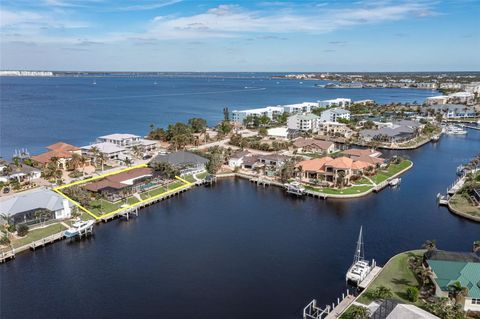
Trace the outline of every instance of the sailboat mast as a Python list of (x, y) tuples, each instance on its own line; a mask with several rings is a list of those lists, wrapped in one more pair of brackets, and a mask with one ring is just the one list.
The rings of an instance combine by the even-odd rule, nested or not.
[(364, 259), (364, 251), (363, 234), (362, 236), (363, 229), (363, 225), (362, 227), (361, 225), (358, 239), (353, 263), (355, 264), (357, 262)]

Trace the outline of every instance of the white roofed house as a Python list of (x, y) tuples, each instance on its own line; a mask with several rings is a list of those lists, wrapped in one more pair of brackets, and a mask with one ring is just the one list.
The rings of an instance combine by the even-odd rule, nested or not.
[(291, 129), (287, 127), (275, 127), (267, 130), (267, 136), (275, 138), (288, 139), (293, 139), (298, 137), (302, 134), (301, 133), (300, 131), (295, 129)]
[(250, 152), (246, 151), (238, 151), (232, 155), (228, 161), (228, 166), (233, 169), (237, 168), (238, 167), (242, 167), (244, 158), (250, 156), (251, 154)]
[(474, 107), (461, 104), (436, 104), (438, 105), (433, 105), (423, 108), (424, 113), (428, 113), (429, 110), (433, 110), (434, 114), (441, 114), (443, 118), (449, 119), (454, 118), (465, 118), (474, 117), (478, 115)]
[(94, 152), (93, 150), (97, 149), (100, 153), (105, 155), (107, 158), (112, 160), (116, 159), (120, 159), (125, 152), (126, 150), (125, 148), (109, 142), (99, 142), (101, 143), (90, 144), (92, 145), (82, 146), (81, 149), (83, 154), (91, 157), (95, 156)]
[(28, 165), (21, 163), (20, 162), (18, 166), (13, 163), (9, 163), (4, 165), (0, 165), (0, 182), (6, 183), (13, 180), (16, 180), (21, 183), (26, 182), (30, 182), (41, 177), (41, 171), (38, 169)]
[(343, 137), (348, 138), (352, 137), (354, 133), (355, 132), (346, 125), (347, 124), (329, 121), (325, 121), (327, 122), (320, 122), (319, 125), (319, 134), (321, 134), (327, 136)]
[(339, 119), (350, 120), (350, 111), (346, 110), (342, 108), (331, 108), (322, 112), (320, 117), (320, 121), (323, 122), (338, 122)]
[(65, 198), (50, 190), (42, 188), (10, 197), (0, 202), (0, 213), (9, 216), (12, 220), (14, 224), (23, 223), (27, 223), (31, 224), (40, 221), (37, 212), (41, 210), (45, 212), (49, 212), (48, 216), (42, 216), (42, 219), (61, 219), (70, 218), (71, 216), (73, 204)]
[[(98, 137), (97, 140), (98, 144), (105, 143), (110, 143), (108, 144), (102, 144), (106, 147), (105, 148), (113, 152), (111, 155), (119, 159), (124, 159), (137, 148), (141, 154), (130, 154), (134, 156), (132, 157), (144, 156), (146, 152), (151, 152), (157, 150), (158, 144), (156, 141), (143, 139), (142, 137), (132, 134), (117, 133)], [(119, 148), (123, 148), (125, 151), (122, 152), (111, 147), (109, 144), (115, 145)]]

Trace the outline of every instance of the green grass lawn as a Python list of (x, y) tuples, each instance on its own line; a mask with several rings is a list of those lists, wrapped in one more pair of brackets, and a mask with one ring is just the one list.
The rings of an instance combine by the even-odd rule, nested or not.
[[(113, 203), (107, 200), (101, 199), (99, 200), (91, 201), (89, 210), (93, 213), (98, 216), (100, 216), (104, 214), (112, 212), (120, 208), (122, 208), (120, 207), (126, 203), (123, 200)], [(99, 205), (99, 207), (93, 207), (91, 206), (96, 206), (94, 205)]]
[(370, 297), (370, 294), (374, 289), (380, 286), (384, 286), (392, 290), (394, 300), (395, 299), (405, 303), (412, 303), (406, 297), (406, 289), (409, 287), (415, 287), (419, 288), (419, 284), (413, 272), (409, 269), (408, 262), (409, 257), (416, 255), (422, 255), (424, 251), (420, 250), (406, 252), (392, 258), (392, 260), (386, 265), (378, 276), (363, 293), (357, 300), (359, 302), (367, 305), (374, 300)]
[(398, 164), (390, 164), (387, 170), (380, 170), (374, 175), (369, 178), (377, 184), (379, 184), (385, 181), (389, 178), (410, 166), (411, 165), (411, 161), (407, 160), (403, 160)]
[(473, 206), (472, 202), (467, 198), (461, 194), (455, 194), (450, 200), (449, 202), (453, 209), (454, 209), (460, 212), (473, 216), (480, 217), (480, 208), (478, 207)]
[(195, 176), (199, 179), (203, 179), (210, 174), (207, 172), (203, 172), (198, 174)]
[(363, 184), (367, 184), (372, 185), (371, 181), (364, 177), (362, 177), (362, 178), (354, 182), (352, 182), (352, 184), (357, 185)]
[(54, 234), (67, 229), (66, 228), (66, 227), (61, 224), (57, 223), (44, 228), (43, 228), (32, 230), (23, 238), (20, 238), (12, 241), (12, 246), (15, 248), (25, 245)]
[(187, 180), (187, 181), (192, 183), (196, 182), (195, 177), (194, 179), (193, 175), (188, 175), (181, 177), (182, 179)]
[(341, 189), (327, 188), (317, 188), (309, 186), (305, 186), (305, 190), (306, 189), (327, 194), (340, 195), (349, 195), (362, 193), (367, 191), (373, 187), (371, 186), (354, 186), (346, 188)]

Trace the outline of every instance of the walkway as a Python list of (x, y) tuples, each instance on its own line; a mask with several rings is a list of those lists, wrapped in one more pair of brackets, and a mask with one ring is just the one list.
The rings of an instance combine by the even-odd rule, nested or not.
[(340, 316), (350, 305), (355, 299), (356, 298), (352, 295), (348, 295), (324, 318), (326, 319), (332, 319), (340, 317)]

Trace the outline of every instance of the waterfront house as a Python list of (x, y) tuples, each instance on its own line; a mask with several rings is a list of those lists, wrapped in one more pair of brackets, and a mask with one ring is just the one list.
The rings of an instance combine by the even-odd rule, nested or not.
[(397, 121), (384, 123), (378, 128), (374, 129), (367, 129), (359, 131), (359, 136), (362, 140), (366, 142), (375, 141), (392, 143), (395, 142), (395, 143), (404, 142), (412, 139), (419, 135), (421, 130), (424, 125), (416, 121), (408, 120), (401, 120)]
[(297, 174), (302, 180), (307, 182), (314, 181), (325, 181), (334, 185), (341, 184), (348, 185), (352, 176), (358, 176), (362, 174), (370, 167), (375, 168), (374, 164), (365, 162), (360, 160), (356, 160), (346, 157), (339, 157), (334, 159), (329, 156), (325, 157), (302, 161), (296, 164)]
[(288, 116), (287, 122), (287, 126), (289, 129), (301, 131), (306, 132), (317, 132), (318, 130), (319, 117), (316, 115), (312, 113), (305, 113), (301, 114), (296, 114), (289, 117)]
[(84, 188), (89, 191), (94, 193), (98, 193), (103, 197), (108, 199), (111, 201), (115, 201), (143, 191), (148, 185), (146, 184), (156, 184), (158, 180), (155, 181), (155, 177), (152, 168), (140, 167), (108, 176), (99, 180), (96, 180), (85, 185)]
[(298, 153), (314, 153), (322, 155), (325, 154), (330, 154), (335, 152), (335, 145), (333, 142), (321, 140), (300, 138), (294, 141), (293, 145), (295, 149), (296, 149)]
[(184, 150), (166, 154), (160, 154), (156, 156), (151, 160), (150, 164), (154, 165), (158, 163), (165, 162), (170, 164), (180, 170), (180, 175), (195, 174), (204, 171), (209, 160), (192, 152), (182, 151)]
[(465, 297), (464, 306), (464, 311), (480, 311), (480, 257), (474, 253), (451, 252), (445, 251), (431, 251), (426, 253), (427, 263), (432, 272), (431, 278), (435, 286), (435, 294), (439, 297), (449, 297), (449, 286), (457, 282), (463, 287), (467, 288), (467, 292)]
[(348, 98), (337, 98), (335, 99), (323, 100), (318, 102), (320, 108), (321, 107), (327, 108), (332, 107), (340, 107), (344, 108), (350, 106), (352, 102), (352, 100)]
[(89, 145), (80, 147), (83, 154), (89, 157), (95, 157), (93, 150), (97, 149), (99, 153), (104, 155), (107, 158), (111, 160), (120, 159), (125, 155), (126, 150), (125, 148), (109, 142), (99, 142), (101, 143), (96, 143)]
[[(39, 221), (39, 219), (45, 220), (52, 219), (61, 219), (70, 218), (71, 216), (73, 204), (65, 198), (54, 192), (45, 188), (41, 188), (21, 193), (8, 198), (0, 202), (0, 213), (5, 214), (11, 217), (14, 224), (23, 223), (31, 224)], [(40, 211), (43, 216), (38, 216)]]
[(430, 106), (434, 105), (451, 103), (454, 104), (461, 104), (472, 105), (474, 102), (475, 96), (473, 92), (456, 92), (448, 95), (428, 97), (426, 100), (426, 104)]
[(81, 149), (73, 145), (62, 142), (57, 143), (53, 144), (46, 147), (49, 151), (41, 154), (32, 156), (31, 159), (35, 162), (42, 166), (45, 166), (52, 161), (53, 158), (57, 159), (57, 164), (59, 169), (66, 170), (73, 169), (70, 164), (70, 160), (71, 161), (74, 154), (81, 155)]
[(425, 114), (432, 113), (437, 114), (441, 114), (443, 119), (464, 118), (476, 117), (477, 113), (474, 107), (461, 104), (438, 104), (436, 105), (432, 105), (428, 107), (423, 108), (423, 113)]
[(98, 143), (109, 143), (114, 144), (119, 147), (127, 149), (130, 149), (134, 147), (139, 147), (143, 152), (148, 152), (156, 150), (157, 146), (158, 145), (156, 141), (144, 139), (137, 135), (132, 134), (118, 133), (114, 133), (116, 134), (111, 134), (98, 137), (97, 140)]
[(41, 177), (41, 171), (38, 169), (28, 165), (21, 163), (20, 162), (18, 166), (13, 163), (11, 163), (4, 165), (0, 165), (0, 182), (6, 183), (13, 180), (17, 180), (19, 183), (30, 182)]
[(228, 161), (228, 166), (233, 169), (237, 168), (238, 167), (242, 167), (243, 165), (243, 161), (245, 157), (251, 156), (251, 153), (247, 151), (237, 151), (232, 155)]
[(326, 110), (322, 112), (320, 118), (320, 122), (339, 122), (339, 119), (348, 120), (350, 120), (350, 111), (338, 107), (336, 108), (331, 108)]

